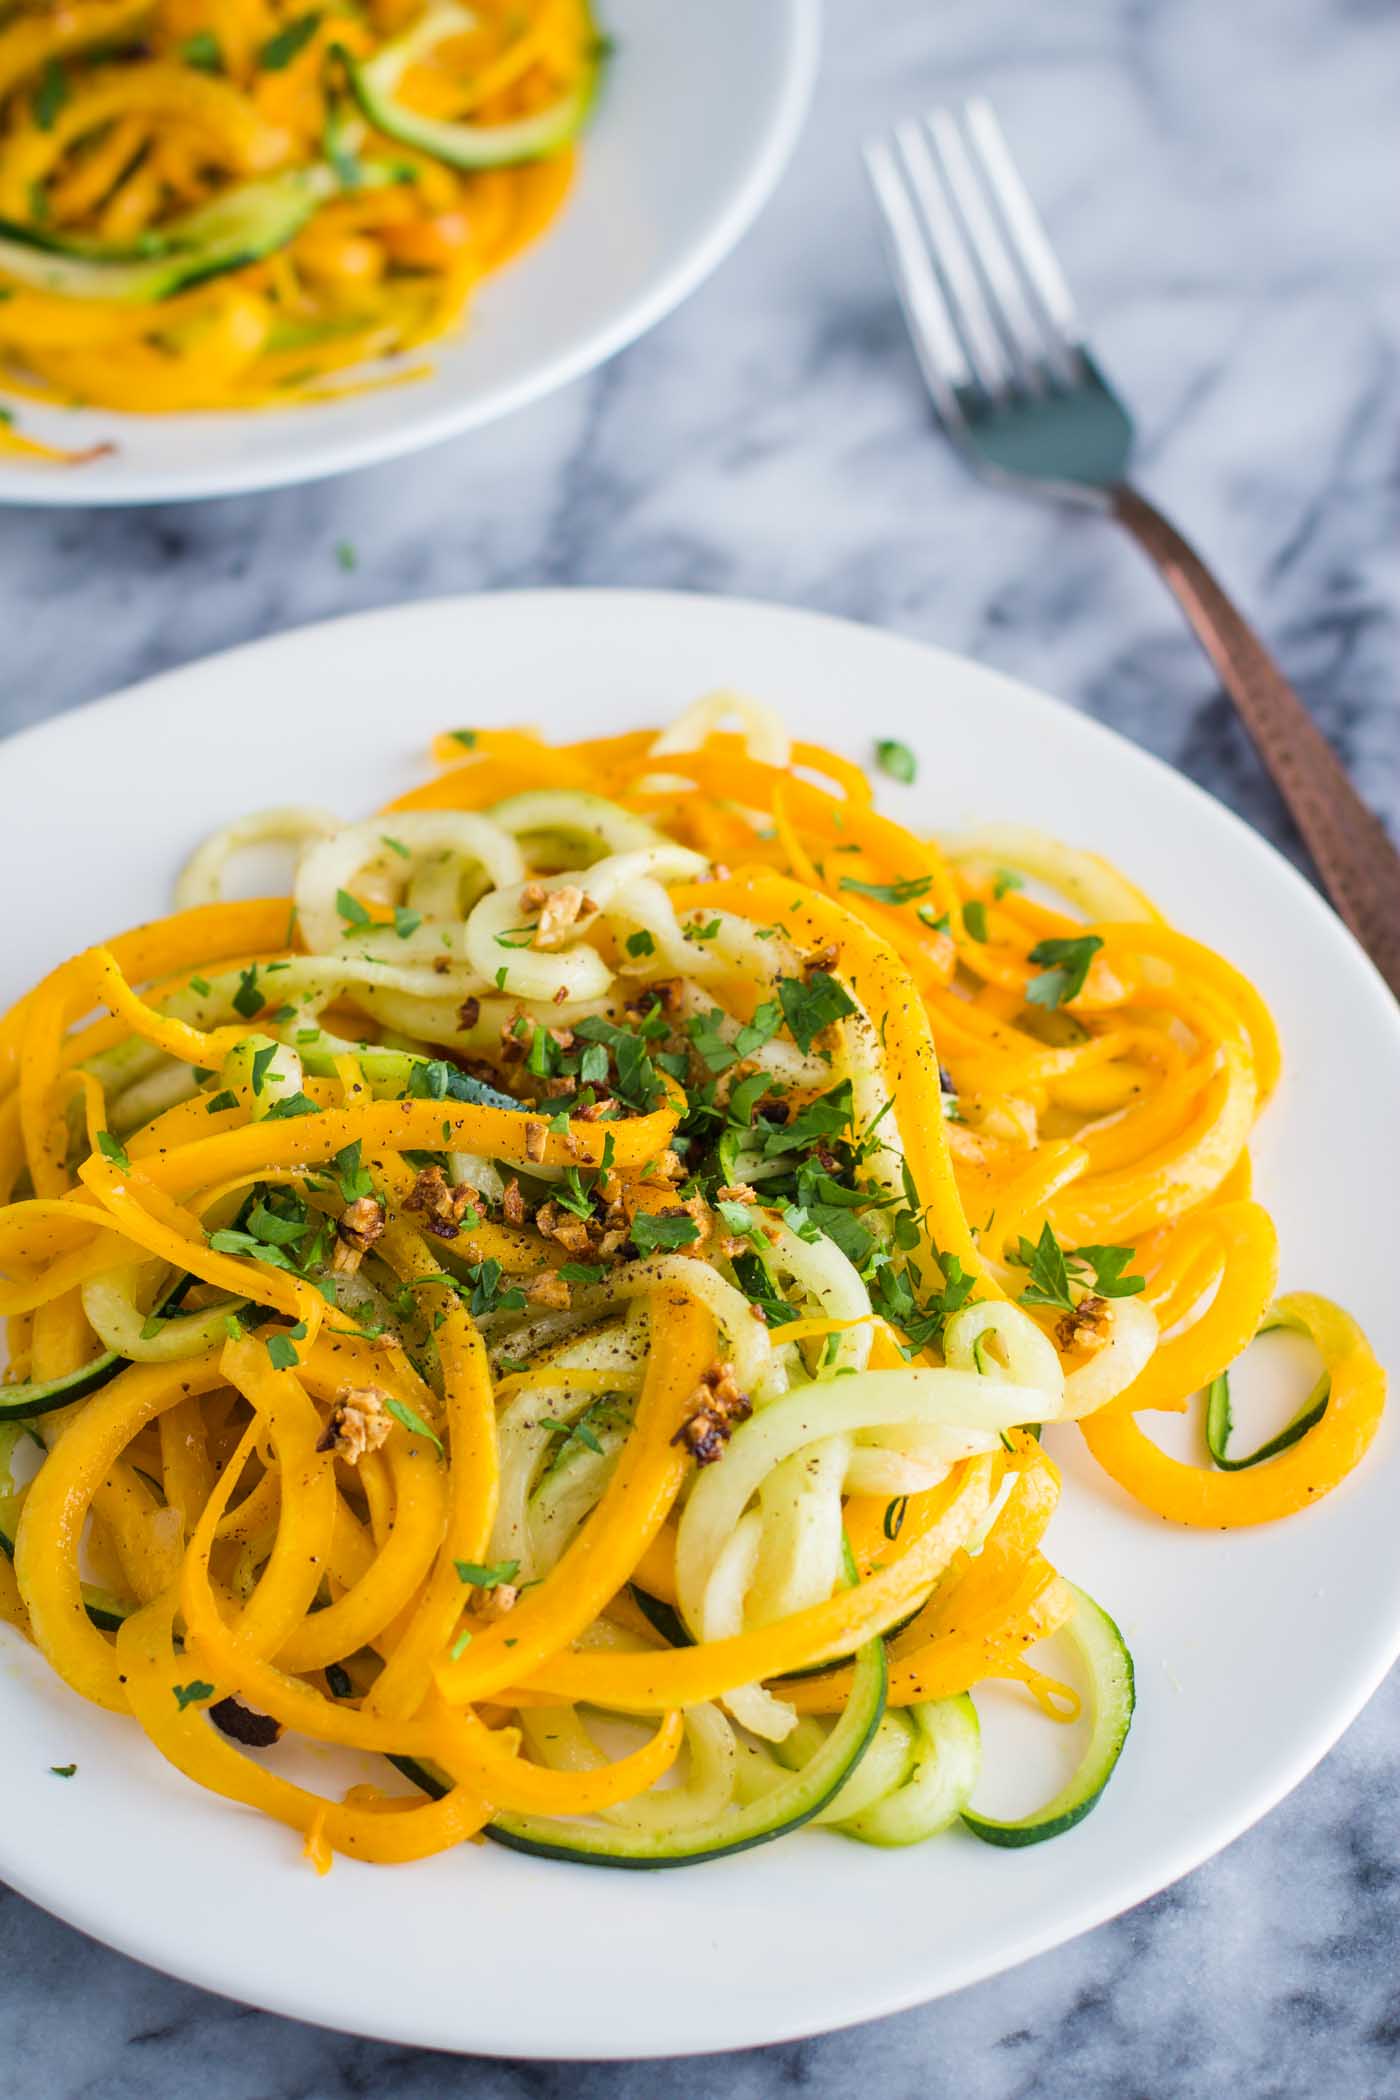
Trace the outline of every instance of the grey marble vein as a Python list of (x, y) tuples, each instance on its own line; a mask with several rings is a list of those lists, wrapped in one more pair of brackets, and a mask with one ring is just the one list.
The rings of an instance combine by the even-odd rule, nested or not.
[[(1400, 473), (1400, 152), (1400, 12), (1387, 0), (833, 0), (819, 101), (793, 169), (755, 233), (683, 310), (605, 371), (491, 430), (398, 465), (308, 489), (175, 511), (0, 514), (0, 728), (14, 728), (207, 650), (339, 612), (452, 591), (546, 583), (659, 585), (767, 596), (852, 615), (970, 652), (1059, 693), (1169, 758), (1294, 852), (1287, 822), (1164, 592), (1133, 549), (1101, 522), (1065, 519), (974, 485), (930, 432), (853, 158), (861, 135), (910, 106), (979, 89), (993, 94), (1068, 262), (1103, 356), (1138, 409), (1143, 477), (1251, 608), (1376, 806), (1400, 821)], [(230, 2005), (110, 1954), (11, 1895), (0, 1894), (0, 2086), (19, 2100), (330, 2100), (373, 2092), (404, 2100), (587, 2100), (866, 2092), (895, 2100), (1216, 2100), (1220, 2094), (1371, 2100), (1400, 2093), (1400, 1683), (1392, 1680), (1320, 1769), (1261, 1826), (1175, 1889), (1068, 1947), (933, 2007), (827, 2039), (707, 2062), (591, 2068), (454, 2060), (331, 2035)]]

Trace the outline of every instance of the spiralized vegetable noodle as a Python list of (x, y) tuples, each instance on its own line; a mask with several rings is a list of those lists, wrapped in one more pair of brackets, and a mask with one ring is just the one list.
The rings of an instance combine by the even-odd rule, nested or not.
[[(0, 25), (0, 380), (13, 394), (144, 414), (325, 400), (374, 380), (356, 368), (418, 350), (458, 326), (476, 285), (542, 233), (564, 203), (605, 48), (584, 0), (374, 0), (308, 8), (296, 0), (79, 0), (7, 10)], [(63, 457), (11, 430), (10, 448)], [(378, 379), (415, 377), (423, 366), (383, 367)]]
[[(135, 1720), (181, 1773), (300, 1831), (311, 1859), (415, 1860), (482, 1830), (514, 1846), (603, 1865), (672, 1865), (742, 1848), (814, 1820), (867, 1843), (912, 1843), (958, 1820), (1003, 1847), (1055, 1836), (1092, 1808), (1119, 1757), (1132, 1713), (1132, 1665), (1114, 1622), (1046, 1557), (1067, 1426), (1152, 1520), (1223, 1528), (1290, 1517), (1336, 1487), (1364, 1455), (1382, 1412), (1385, 1379), (1354, 1321), (1313, 1294), (1277, 1296), (1277, 1236), (1251, 1191), (1247, 1144), (1280, 1068), (1271, 1019), (1251, 985), (1092, 854), (1007, 826), (940, 845), (878, 814), (866, 775), (748, 700), (710, 694), (673, 726), (553, 747), (525, 729), (444, 733), (432, 779), (365, 821), (286, 804), (230, 824), (190, 858), (171, 915), (63, 962), (0, 1021), (0, 1295), (11, 1359), (0, 1397), (0, 1610), (78, 1694)], [(975, 1686), (1019, 1683), (1055, 1726), (1089, 1703), (1090, 1743), (1070, 1785), (1018, 1823), (978, 1815)], [(1287, 1426), (1252, 1454), (1232, 1448), (1228, 1369), (1265, 1325), (1310, 1337), (1321, 1373)], [(285, 1731), (385, 1757), (385, 1782), (327, 1800), (279, 1775), (275, 1740)], [(1169, 1458), (1140, 1423), (1208, 1388), (1209, 1467)], [(291, 899), (236, 900), (239, 855), (276, 843), (294, 862)], [(1075, 1686), (1044, 1668), (1036, 1645), (1061, 1630), (1078, 1656)]]

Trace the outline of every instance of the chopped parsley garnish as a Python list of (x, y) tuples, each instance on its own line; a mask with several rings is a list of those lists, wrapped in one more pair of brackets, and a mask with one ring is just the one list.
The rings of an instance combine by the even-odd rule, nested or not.
[(249, 1214), (248, 1229), (251, 1236), (261, 1243), (277, 1246), (295, 1245), (307, 1234), (309, 1220), (304, 1205), (300, 1205), (297, 1213), (287, 1214), (273, 1211), (262, 1197), (255, 1201)]
[(49, 57), (44, 67), (31, 99), (31, 108), (39, 130), (50, 132), (69, 97), (67, 77), (61, 64), (53, 57)]
[(713, 940), (719, 932), (721, 920), (717, 917), (702, 925), (698, 924), (687, 925), (683, 930), (683, 938), (689, 941), (703, 943)]
[(782, 1025), (783, 1015), (779, 1005), (771, 1000), (758, 1005), (750, 1022), (740, 1027), (734, 1039), (734, 1050), (740, 1060), (751, 1057), (773, 1039)]
[(315, 34), (321, 20), (320, 12), (313, 12), (297, 18), (264, 42), (258, 49), (257, 62), (261, 70), (282, 70), (289, 66), (307, 45)]
[[(616, 1073), (615, 1094), (625, 1105), (640, 1112), (650, 1111), (661, 1098), (663, 1090), (655, 1065), (640, 1032), (618, 1026), (599, 1016), (589, 1016), (580, 1021), (575, 1030), (576, 1037), (586, 1042), (603, 1044), (610, 1052)], [(649, 1014), (642, 1020), (641, 1028), (657, 1032), (653, 1016)], [(659, 1004), (653, 1010), (656, 1020), (660, 1018)]]
[(267, 1353), (274, 1367), (283, 1370), (294, 1368), (300, 1361), (298, 1353), (292, 1341), (285, 1334), (275, 1334), (267, 1338), (266, 1345)]
[(465, 1278), (471, 1285), (469, 1309), (474, 1318), (493, 1312), (523, 1310), (526, 1305), (525, 1292), (516, 1285), (501, 1289), (503, 1271), (500, 1263), (494, 1259), (488, 1259), (468, 1267)]
[(213, 1684), (197, 1679), (183, 1685), (173, 1685), (171, 1689), (181, 1712), (191, 1705), (202, 1703), (213, 1697), (215, 1689)]
[(626, 945), (627, 954), (635, 958), (650, 957), (655, 951), (655, 941), (650, 932), (644, 929), (639, 929), (627, 937)]
[(601, 1043), (593, 1042), (587, 1044), (579, 1060), (578, 1078), (585, 1085), (606, 1084), (609, 1068), (608, 1049)]
[(201, 997), (208, 996), (212, 989), (210, 983), (202, 977), (190, 977), (189, 982), (189, 988)]
[(1135, 1256), (1136, 1248), (1113, 1245), (1086, 1245), (1073, 1250), (1068, 1258), (1071, 1265), (1086, 1264), (1093, 1270), (1093, 1289), (1096, 1294), (1109, 1298), (1136, 1295), (1145, 1289), (1145, 1278), (1122, 1273)]
[(993, 886), (993, 898), (998, 901), (1011, 891), (1018, 891), (1024, 888), (1024, 878), (1013, 870), (1006, 868), (997, 868)]
[(334, 1156), (332, 1163), (335, 1169), (342, 1198), (348, 1204), (373, 1193), (372, 1178), (361, 1162), (361, 1140), (356, 1140), (340, 1149)]
[(1145, 1289), (1145, 1278), (1124, 1273), (1135, 1254), (1135, 1248), (1115, 1245), (1090, 1245), (1070, 1250), (1063, 1249), (1047, 1220), (1037, 1243), (1021, 1237), (1012, 1259), (1030, 1273), (1022, 1303), (1046, 1305), (1068, 1313), (1075, 1309), (1069, 1286), (1072, 1281), (1107, 1299), (1135, 1295)]
[(940, 1342), (947, 1321), (970, 1301), (977, 1279), (966, 1272), (957, 1256), (939, 1254), (938, 1259), (942, 1274), (942, 1285), (922, 1300), (915, 1294), (922, 1275), (911, 1260), (900, 1270), (887, 1260), (876, 1269), (870, 1287), (873, 1308), (903, 1332), (912, 1350), (922, 1350)]
[(538, 1417), (537, 1426), (564, 1437), (565, 1441), (576, 1441), (595, 1454), (601, 1456), (604, 1449), (597, 1436), (584, 1419), (571, 1424), (550, 1416)]
[(849, 1130), (853, 1111), (852, 1081), (845, 1079), (835, 1088), (805, 1105), (785, 1125), (775, 1126), (765, 1137), (763, 1147), (765, 1157), (772, 1158), (788, 1153), (805, 1150), (827, 1139), (839, 1137)]
[(477, 732), (471, 729), (457, 728), (448, 732), (451, 738), (467, 749), (473, 749), (477, 741)]
[(223, 1089), (211, 1097), (206, 1104), (206, 1112), (210, 1114), (238, 1107), (237, 1095), (231, 1090)]
[(691, 1016), (686, 1024), (686, 1030), (698, 1056), (711, 1073), (721, 1073), (737, 1061), (738, 1051), (721, 1032), (721, 1024), (724, 1018), (722, 1011), (716, 1007), (704, 1014)]
[(320, 1112), (317, 1104), (302, 1091), (298, 1090), (275, 1101), (268, 1110), (266, 1120), (282, 1120)]
[(696, 1242), (700, 1236), (699, 1226), (689, 1214), (669, 1216), (640, 1212), (632, 1221), (629, 1236), (639, 1253), (644, 1254), (663, 1249), (676, 1249)]
[(78, 1767), (76, 1763), (71, 1763), (66, 1765), (54, 1765), (49, 1768), (51, 1775), (67, 1779), (77, 1774)]
[(605, 1266), (601, 1264), (593, 1265), (574, 1262), (569, 1262), (560, 1266), (558, 1273), (564, 1281), (587, 1286), (601, 1284), (606, 1272)]
[(842, 877), (838, 885), (841, 890), (861, 894), (875, 901), (895, 906), (902, 906), (925, 896), (932, 885), (932, 877), (910, 877), (887, 884), (869, 883), (853, 878)]
[(106, 1129), (96, 1133), (96, 1140), (99, 1151), (107, 1160), (124, 1172), (130, 1172), (130, 1160), (125, 1150), (117, 1139)]
[(235, 1010), (242, 1018), (251, 1019), (261, 1011), (265, 1003), (262, 993), (257, 989), (258, 965), (254, 963), (240, 972), (240, 984), (231, 1001)]
[(917, 761), (914, 753), (908, 746), (898, 740), (887, 739), (877, 741), (875, 749), (877, 762), (882, 770), (892, 778), (904, 784), (913, 784), (917, 775)]
[(885, 1538), (892, 1542), (897, 1539), (902, 1528), (907, 1510), (908, 1496), (904, 1494), (894, 1499), (887, 1504), (884, 1514), (882, 1527)]
[(396, 904), (393, 909), (393, 924), (396, 935), (403, 940), (407, 939), (422, 925), (422, 914), (401, 904)]
[(335, 555), (338, 566), (343, 572), (350, 573), (358, 567), (358, 555), (354, 544), (346, 538), (336, 542)]
[(428, 1423), (407, 1403), (395, 1396), (389, 1396), (385, 1402), (388, 1411), (407, 1429), (413, 1434), (420, 1435), (433, 1444), (440, 1456), (444, 1455), (443, 1446), (440, 1439)]
[(1052, 1009), (1065, 1005), (1082, 991), (1092, 959), (1104, 943), (1094, 934), (1068, 938), (1046, 938), (1029, 951), (1029, 961), (1048, 966), (1028, 982), (1025, 995), (1031, 1003)]
[(803, 979), (779, 977), (776, 987), (782, 1013), (792, 1037), (804, 1054), (810, 1052), (813, 1041), (826, 1027), (855, 1011), (854, 1003), (837, 980), (824, 970), (813, 970)]
[(963, 923), (968, 934), (980, 943), (987, 943), (989, 935), (986, 906), (982, 900), (973, 899), (965, 903), (962, 910)]
[(518, 1560), (512, 1559), (490, 1564), (480, 1564), (465, 1560), (455, 1560), (454, 1565), (462, 1582), (481, 1589), (488, 1589), (513, 1582), (519, 1571), (520, 1564)]
[(203, 72), (217, 73), (223, 70), (223, 54), (217, 38), (213, 32), (206, 28), (195, 32), (180, 45), (179, 54), (185, 64)]
[(381, 835), (381, 843), (387, 847), (399, 857), (407, 859), (411, 857), (411, 849), (401, 841), (389, 835)]
[(508, 975), (508, 966), (503, 965), (495, 972), (495, 984), (498, 991), (504, 991)]
[(363, 929), (370, 927), (373, 922), (371, 916), (362, 903), (344, 888), (338, 888), (335, 897), (335, 907), (346, 928)]
[(274, 1042), (254, 1052), (251, 1064), (251, 1091), (256, 1096), (261, 1095), (265, 1078), (269, 1067), (276, 1056), (279, 1046)]

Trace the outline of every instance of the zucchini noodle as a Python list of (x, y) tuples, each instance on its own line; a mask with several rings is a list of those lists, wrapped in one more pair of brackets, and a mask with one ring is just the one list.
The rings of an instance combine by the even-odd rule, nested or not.
[[(867, 1844), (910, 1844), (958, 1822), (1003, 1849), (1058, 1834), (1090, 1811), (1118, 1759), (1132, 1713), (1132, 1666), (1115, 1624), (1044, 1553), (1061, 1486), (1055, 1442), (1074, 1433), (1150, 1520), (1229, 1528), (1294, 1515), (1363, 1458), (1384, 1406), (1384, 1377), (1354, 1320), (1315, 1295), (1276, 1297), (1278, 1242), (1250, 1187), (1247, 1140), (1278, 1076), (1277, 1042), (1258, 994), (1097, 856), (1006, 826), (938, 846), (876, 814), (865, 776), (740, 695), (708, 695), (669, 729), (552, 748), (523, 730), (452, 733), (434, 781), (365, 820), (286, 805), (230, 822), (190, 858), (170, 917), (63, 962), (0, 1019), (0, 1304), (11, 1360), (0, 1394), (0, 1614), (80, 1696), (133, 1719), (186, 1777), (300, 1831), (309, 1856), (409, 1862), (483, 1831), (520, 1850), (616, 1867), (706, 1860), (813, 1822)], [(0, 36), (0, 84), (70, 53), (79, 112), (9, 140), (73, 212), (108, 213), (155, 149), (127, 76), (167, 93), (166, 17), (97, 0), (62, 17), (14, 16)], [(1051, 1724), (1087, 1710), (1090, 1742), (1072, 1780), (1039, 1814), (1001, 1824), (972, 1806), (982, 1749), (970, 1691), (991, 1679), (1020, 1685)], [(1228, 1369), (1262, 1327), (1306, 1335), (1323, 1371), (1283, 1432), (1231, 1458)], [(512, 70), (502, 23), (450, 9), (492, 123), (524, 121), (579, 17), (544, 4), (513, 18), (532, 55)], [(242, 93), (253, 28), (217, 15), (230, 70), (206, 99), (223, 164), (241, 174), (281, 163), (269, 134), (306, 118), (297, 96)], [(437, 130), (481, 131), (472, 96), (429, 56), (446, 15), (433, 10), (360, 70), (362, 104), (413, 80)], [(386, 1783), (328, 1799), (277, 1776), (277, 1736), (382, 1756)], [(1138, 1423), (1209, 1388), (1209, 1466), (1169, 1459)], [(291, 858), (290, 897), (226, 901), (234, 862), (270, 846)], [(1082, 1682), (1063, 1685), (1027, 1652), (1063, 1628)], [(126, 67), (111, 52), (128, 30), (156, 53)]]
[[(330, 399), (368, 385), (418, 376), (421, 367), (390, 363), (457, 328), (478, 283), (539, 237), (562, 207), (605, 58), (587, 0), (374, 0), (309, 8), (299, 0), (30, 0), (0, 22), (0, 384), (29, 398), (135, 413), (251, 408)], [(2, 428), (0, 443), (23, 456), (78, 461), (91, 453), (66, 453)], [(206, 892), (227, 849), (227, 837), (187, 886)]]

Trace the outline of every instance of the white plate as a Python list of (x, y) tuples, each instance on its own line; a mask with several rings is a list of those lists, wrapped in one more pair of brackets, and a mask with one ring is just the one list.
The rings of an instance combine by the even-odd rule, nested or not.
[[(1396, 1424), (1390, 1419), (1360, 1473), (1304, 1518), (1238, 1535), (1181, 1532), (1137, 1513), (1089, 1464), (1073, 1429), (1054, 1436), (1068, 1476), (1051, 1556), (1116, 1613), (1138, 1659), (1139, 1711), (1118, 1775), (1095, 1813), (1068, 1837), (1021, 1853), (994, 1851), (959, 1833), (892, 1854), (811, 1832), (686, 1872), (617, 1874), (537, 1861), (484, 1846), (392, 1871), (338, 1860), (328, 1883), (304, 1867), (290, 1833), (189, 1787), (126, 1725), (81, 1705), (8, 1630), (0, 1658), (0, 1871), (27, 1895), (104, 1940), (200, 1984), (287, 2014), (407, 2042), (518, 2056), (623, 2057), (754, 2045), (883, 2014), (993, 1973), (1117, 1913), (1210, 1856), (1292, 1788), (1349, 1723), (1400, 1647)], [(851, 625), (761, 605), (650, 594), (577, 592), (508, 595), (424, 605), (309, 629), (172, 674), (12, 740), (0, 771), (0, 827), (12, 873), (2, 988), (11, 995), (80, 943), (164, 909), (180, 858), (215, 823), (269, 800), (311, 799), (356, 815), (421, 777), (424, 742), (438, 726), (526, 721), (562, 737), (658, 722), (706, 687), (734, 683), (778, 704), (803, 731), (866, 757), (873, 735), (900, 736), (921, 754), (919, 787), (887, 798), (932, 827), (993, 815), (1036, 822), (1111, 854), (1183, 925), (1247, 969), (1283, 1027), (1288, 1075), (1259, 1135), (1258, 1182), (1282, 1229), (1284, 1283), (1333, 1293), (1365, 1323), (1383, 1359), (1400, 1361), (1394, 1250), (1400, 1239), (1400, 1127), (1393, 1112), (1400, 1016), (1362, 955), (1310, 889), (1269, 847), (1187, 782), (1098, 726), (973, 663)], [(47, 1769), (76, 1759), (80, 1774), (64, 1784)]]
[(0, 502), (53, 506), (108, 505), (203, 498), (312, 480), (393, 457), (477, 426), (524, 405), (592, 368), (652, 326), (695, 288), (740, 238), (776, 183), (798, 134), (816, 69), (821, 0), (601, 0), (600, 17), (618, 47), (582, 151), (577, 184), (559, 219), (538, 243), (479, 290), (461, 332), (427, 348), (431, 377), (336, 403), (281, 411), (145, 417), (21, 407), (25, 431), (70, 445), (114, 440), (116, 454), (70, 472), (0, 459)]

